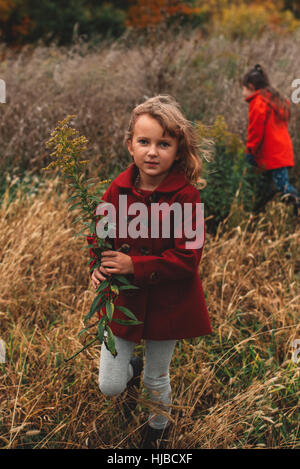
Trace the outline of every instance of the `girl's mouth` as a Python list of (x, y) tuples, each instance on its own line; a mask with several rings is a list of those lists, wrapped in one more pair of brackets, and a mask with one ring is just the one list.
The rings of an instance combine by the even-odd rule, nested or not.
[(153, 166), (153, 167), (158, 165), (160, 163), (156, 162), (145, 162), (146, 165)]

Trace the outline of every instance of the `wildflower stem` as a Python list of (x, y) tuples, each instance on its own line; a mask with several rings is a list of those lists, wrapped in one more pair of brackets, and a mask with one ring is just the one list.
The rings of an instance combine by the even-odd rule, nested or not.
[(89, 347), (94, 343), (97, 341), (98, 341), (98, 337), (95, 338), (82, 348), (73, 355), (67, 359), (64, 359), (65, 362), (67, 362), (74, 358), (83, 351)]
[[(89, 187), (94, 184), (88, 184), (82, 165), (89, 161), (80, 161), (80, 155), (86, 148), (87, 139), (83, 136), (77, 136), (79, 132), (67, 125), (70, 119), (77, 116), (69, 116), (60, 122), (52, 134), (46, 145), (49, 148), (54, 146), (54, 150), (51, 156), (55, 159), (44, 170), (57, 167), (61, 170), (72, 188), (74, 193), (69, 200), (79, 200), (69, 209), (80, 208), (80, 216), (75, 219), (73, 223), (80, 222), (89, 228), (90, 233), (95, 239), (91, 245), (92, 255), (94, 263), (93, 268), (99, 268), (101, 261), (101, 253), (106, 249), (111, 249), (110, 243), (95, 236), (96, 226), (99, 216), (95, 213), (98, 202), (99, 192), (92, 194), (89, 193)], [(91, 319), (100, 307), (107, 305), (109, 309), (109, 317), (106, 316), (105, 322), (101, 323), (99, 318), (98, 325), (98, 335), (89, 343), (77, 352), (71, 357), (64, 361), (68, 362), (99, 339), (100, 343), (104, 342), (107, 347), (114, 356), (116, 355), (115, 345), (113, 333), (107, 322), (113, 321), (114, 301), (119, 294), (118, 279), (113, 277), (109, 279), (107, 287), (99, 291), (91, 306), (90, 311), (86, 317), (87, 320)], [(104, 336), (105, 331), (107, 334), (107, 340)], [(91, 327), (87, 326), (82, 332)], [(103, 180), (101, 184), (108, 182)]]

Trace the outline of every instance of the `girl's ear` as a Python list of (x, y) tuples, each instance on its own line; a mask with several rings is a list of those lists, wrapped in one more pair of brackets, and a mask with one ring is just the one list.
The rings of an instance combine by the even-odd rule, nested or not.
[(133, 156), (132, 143), (132, 142), (129, 138), (126, 143), (127, 145), (128, 150), (131, 156)]

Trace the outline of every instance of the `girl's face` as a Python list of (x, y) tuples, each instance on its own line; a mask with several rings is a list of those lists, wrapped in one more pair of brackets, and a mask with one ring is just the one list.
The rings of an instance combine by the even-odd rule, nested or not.
[(255, 89), (253, 85), (251, 84), (249, 84), (248, 87), (244, 86), (243, 87), (243, 95), (245, 99), (247, 98), (255, 92)]
[(156, 119), (147, 114), (142, 114), (136, 119), (132, 140), (128, 140), (127, 144), (129, 152), (133, 158), (136, 165), (139, 168), (141, 188), (156, 188), (167, 175), (174, 161), (178, 159), (177, 153), (178, 147), (178, 137), (172, 137), (167, 133), (164, 134), (164, 130)]

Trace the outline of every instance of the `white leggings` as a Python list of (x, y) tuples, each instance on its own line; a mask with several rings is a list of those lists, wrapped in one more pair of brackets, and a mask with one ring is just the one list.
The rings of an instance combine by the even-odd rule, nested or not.
[[(173, 352), (176, 344), (176, 340), (167, 340), (163, 341), (145, 340), (145, 366), (143, 374), (143, 382), (150, 395), (150, 399), (158, 403), (162, 403), (162, 409), (169, 412), (168, 405), (172, 403), (171, 388), (169, 374), (169, 368)], [(118, 354), (115, 358), (106, 348), (104, 344), (101, 349), (99, 377), (99, 387), (102, 393), (108, 396), (114, 396), (118, 395), (125, 390), (128, 382), (133, 376), (133, 370), (130, 361), (133, 355), (135, 343), (115, 336), (116, 349)], [(149, 424), (152, 428), (159, 429), (164, 429), (168, 424), (168, 418), (161, 414), (150, 414), (149, 420)]]

